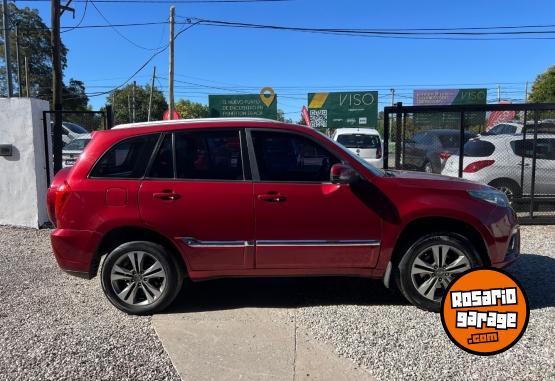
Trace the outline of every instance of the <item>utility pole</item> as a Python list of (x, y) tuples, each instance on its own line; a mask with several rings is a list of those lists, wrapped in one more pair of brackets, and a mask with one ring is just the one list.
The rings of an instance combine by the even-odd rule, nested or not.
[(528, 101), (528, 83), (529, 85), (528, 81), (526, 81), (525, 86), (525, 92), (524, 103), (527, 103)]
[(500, 103), (501, 99), (501, 86), (499, 85), (497, 85), (497, 103)]
[(135, 95), (136, 87), (136, 81), (133, 82), (132, 93), (132, 122), (135, 123), (136, 119), (136, 99)]
[(54, 162), (54, 173), (57, 173), (62, 167), (62, 148), (63, 144), (62, 135), (62, 89), (63, 83), (61, 57), (60, 19), (61, 14), (65, 11), (75, 12), (69, 5), (72, 0), (68, 0), (67, 4), (63, 6), (60, 4), (60, 0), (51, 0), (51, 35), (52, 57), (52, 99), (54, 110), (53, 144)]
[(391, 95), (391, 105), (394, 106), (395, 104), (395, 89), (391, 88), (393, 89), (390, 89)]
[(17, 67), (18, 85), (19, 89), (18, 94), (19, 97), (22, 97), (23, 88), (22, 84), (22, 80), (21, 65), (20, 58), (19, 37), (19, 28), (17, 24), (15, 28), (16, 48), (16, 57)]
[(131, 95), (127, 94), (128, 102), (128, 120), (131, 124), (132, 121), (131, 116), (131, 101), (130, 96)]
[(6, 74), (7, 88), (7, 97), (10, 98), (13, 94), (13, 87), (11, 69), (10, 51), (9, 34), (9, 11), (8, 4), (7, 0), (3, 0), (3, 27), (5, 51)]
[(25, 77), (26, 93), (26, 97), (28, 98), (30, 97), (29, 74), (29, 73), (27, 56), (25, 54), (24, 59)]
[(60, 27), (60, 0), (51, 0), (51, 28), (52, 62), (53, 66), (52, 71), (52, 98), (54, 109), (53, 149), (54, 157), (54, 173), (57, 173), (62, 167), (62, 148), (63, 144), (62, 135), (62, 77), (61, 54)]
[(170, 21), (169, 30), (169, 92), (169, 120), (173, 120), (174, 106), (174, 38), (175, 16), (175, 7), (171, 5), (170, 10), (170, 14), (169, 23)]
[(148, 110), (147, 121), (149, 122), (151, 119), (151, 113), (153, 96), (154, 86), (156, 75), (156, 66), (154, 66), (153, 71), (153, 73), (151, 83), (149, 101)]

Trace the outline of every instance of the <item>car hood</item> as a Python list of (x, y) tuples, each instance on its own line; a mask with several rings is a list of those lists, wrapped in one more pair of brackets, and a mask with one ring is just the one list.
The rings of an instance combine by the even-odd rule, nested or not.
[(398, 182), (400, 186), (439, 189), (462, 190), (477, 189), (486, 187), (486, 186), (469, 180), (437, 174), (433, 174), (413, 171), (389, 170), (390, 175), (387, 177), (394, 181)]

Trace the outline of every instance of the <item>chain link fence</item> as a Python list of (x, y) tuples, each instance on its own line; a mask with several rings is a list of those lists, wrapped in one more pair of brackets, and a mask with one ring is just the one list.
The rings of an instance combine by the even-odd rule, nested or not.
[(426, 172), (467, 179), (495, 187), (505, 192), (522, 223), (555, 223), (555, 104), (454, 105), (450, 106), (405, 106), (399, 105), (384, 108), (384, 166), (388, 168)]

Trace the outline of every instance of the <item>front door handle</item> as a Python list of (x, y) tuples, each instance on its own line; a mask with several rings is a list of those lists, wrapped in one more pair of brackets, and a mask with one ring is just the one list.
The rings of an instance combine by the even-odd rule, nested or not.
[(161, 192), (153, 193), (153, 198), (164, 200), (176, 200), (180, 199), (181, 195), (170, 190), (164, 190)]
[(258, 195), (258, 199), (262, 201), (278, 203), (283, 202), (287, 200), (287, 198), (279, 193), (280, 192), (271, 191), (264, 194)]

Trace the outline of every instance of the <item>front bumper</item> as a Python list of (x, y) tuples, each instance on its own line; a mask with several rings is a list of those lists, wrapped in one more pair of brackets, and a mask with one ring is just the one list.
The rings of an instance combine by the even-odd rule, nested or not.
[(520, 254), (520, 230), (518, 226), (513, 229), (509, 242), (506, 253), (504, 257), (501, 261), (495, 262), (492, 263), (492, 266), (498, 268), (503, 268), (507, 267), (517, 260)]
[(55, 229), (51, 234), (51, 242), (54, 255), (60, 268), (65, 271), (73, 275), (89, 279), (92, 277), (92, 264), (95, 253), (101, 238), (100, 234), (93, 231), (89, 231), (66, 229)]

